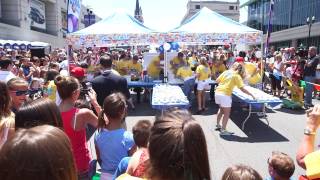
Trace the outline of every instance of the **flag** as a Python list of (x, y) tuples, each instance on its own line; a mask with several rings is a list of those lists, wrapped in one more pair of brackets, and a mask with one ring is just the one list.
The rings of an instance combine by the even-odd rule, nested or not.
[(270, 39), (272, 28), (272, 17), (274, 5), (274, 0), (270, 0), (270, 4), (269, 15), (268, 27), (267, 34), (267, 38), (265, 46), (265, 53), (267, 56), (268, 52)]

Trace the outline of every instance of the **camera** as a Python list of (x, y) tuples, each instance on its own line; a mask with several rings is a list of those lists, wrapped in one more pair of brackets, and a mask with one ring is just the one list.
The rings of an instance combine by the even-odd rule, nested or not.
[(302, 49), (298, 49), (298, 51), (296, 53), (299, 57), (303, 59), (307, 59), (308, 57), (308, 50)]

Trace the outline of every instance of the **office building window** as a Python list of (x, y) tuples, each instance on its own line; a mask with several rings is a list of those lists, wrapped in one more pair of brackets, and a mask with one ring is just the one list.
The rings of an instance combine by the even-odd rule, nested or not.
[(200, 5), (195, 5), (195, 9), (200, 9)]
[(234, 6), (229, 6), (229, 10), (234, 10)]

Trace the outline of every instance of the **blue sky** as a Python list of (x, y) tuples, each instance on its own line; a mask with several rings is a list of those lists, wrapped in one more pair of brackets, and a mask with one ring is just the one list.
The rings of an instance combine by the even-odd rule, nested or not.
[[(187, 10), (187, 4), (188, 0), (139, 0), (140, 4), (142, 8), (144, 20), (144, 25), (145, 25), (153, 29), (162, 30), (168, 30), (173, 28), (179, 25)], [(106, 17), (113, 13), (117, 9), (122, 9), (126, 11), (130, 14), (133, 15), (135, 7), (136, 0), (82, 0), (83, 4), (90, 7), (96, 14), (102, 18)], [(242, 8), (240, 12), (240, 22), (246, 21), (247, 14), (246, 8)], [(248, 0), (240, 0), (240, 4), (241, 4)]]

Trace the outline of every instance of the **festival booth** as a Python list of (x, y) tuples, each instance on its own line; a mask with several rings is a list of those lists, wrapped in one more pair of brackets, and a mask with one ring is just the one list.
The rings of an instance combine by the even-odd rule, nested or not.
[[(166, 36), (167, 42), (177, 42), (181, 45), (223, 45), (230, 44), (235, 45), (244, 44), (246, 45), (263, 43), (263, 33), (260, 31), (246, 26), (221, 15), (205, 7), (198, 12), (178, 27), (170, 31)], [(266, 114), (266, 105), (273, 106), (273, 107), (282, 103), (282, 101), (278, 98), (271, 97), (271, 96), (258, 89), (248, 87), (249, 91), (255, 94), (256, 100), (250, 99), (237, 89), (233, 93), (233, 98), (242, 104), (246, 104), (249, 108), (249, 113), (242, 125), (242, 130), (245, 124), (252, 114), (262, 114), (269, 124)], [(168, 78), (169, 82), (176, 81), (172, 72), (168, 66)], [(214, 81), (210, 83), (215, 83)]]
[(96, 46), (99, 47), (105, 47), (128, 46), (135, 46), (142, 45), (159, 44), (159, 33), (145, 26), (133, 17), (125, 12), (123, 11), (117, 11), (108, 17), (88, 27), (78, 31), (71, 33), (67, 35), (67, 43), (75, 47), (83, 47), (81, 46), (90, 47)]
[[(67, 34), (67, 43), (69, 44), (69, 48), (71, 48), (71, 45), (76, 48), (79, 47), (106, 47), (129, 46), (159, 45), (160, 45), (166, 42), (164, 33), (157, 32), (147, 27), (142, 24), (132, 16), (123, 11), (118, 11), (110, 16), (86, 28), (73, 33)], [(138, 87), (159, 89), (164, 90), (164, 86), (166, 90), (171, 89), (169, 88), (175, 89), (176, 87), (167, 86), (161, 85), (162, 81), (152, 79), (146, 76), (137, 81), (130, 81), (131, 77), (127, 77), (128, 83), (128, 88), (134, 88)], [(152, 97), (151, 101), (152, 105), (155, 109), (163, 110), (169, 107), (178, 105), (187, 106), (189, 105), (189, 102), (180, 102), (180, 100), (174, 100), (168, 96), (168, 98), (162, 97), (161, 99), (166, 102), (160, 102), (158, 98), (157, 99), (159, 92), (161, 95), (163, 91), (157, 91), (157, 90), (152, 93)], [(143, 69), (148, 69), (151, 60), (158, 57), (158, 54), (154, 54), (150, 59), (149, 64), (144, 64), (145, 68)], [(176, 92), (176, 97), (184, 97), (184, 95), (181, 90)], [(160, 61), (160, 66), (164, 67), (164, 62)]]

